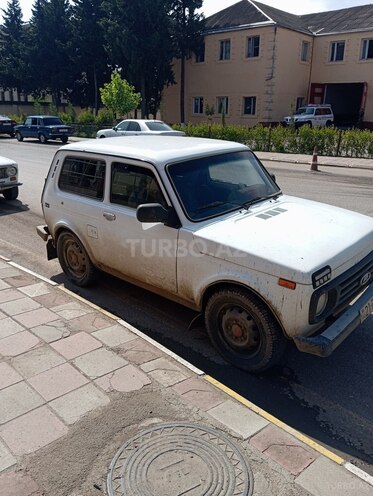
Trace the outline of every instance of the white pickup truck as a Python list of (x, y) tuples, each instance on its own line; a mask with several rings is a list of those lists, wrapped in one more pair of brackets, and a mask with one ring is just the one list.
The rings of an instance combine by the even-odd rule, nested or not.
[(326, 357), (373, 312), (373, 218), (331, 206), (285, 195), (251, 150), (241, 144), (224, 141), (182, 137), (136, 136), (74, 143), (60, 148), (53, 159), (42, 195), (42, 206), (46, 224), (37, 228), (38, 233), (47, 243), (48, 259), (57, 257), (68, 279), (79, 286), (91, 284), (102, 270), (134, 283), (192, 308), (204, 317), (207, 331), (212, 342), (225, 359), (239, 368), (256, 372), (271, 367), (284, 352), (287, 342), (293, 340), (300, 351)]

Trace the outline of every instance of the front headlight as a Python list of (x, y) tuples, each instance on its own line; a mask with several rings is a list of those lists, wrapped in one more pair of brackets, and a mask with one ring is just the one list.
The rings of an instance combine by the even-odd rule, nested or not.
[(321, 293), (318, 299), (316, 309), (315, 316), (318, 317), (323, 313), (327, 305), (328, 301), (328, 293), (326, 292), (322, 293)]
[(17, 175), (17, 168), (12, 166), (8, 167), (7, 167), (6, 171), (8, 176), (9, 177)]

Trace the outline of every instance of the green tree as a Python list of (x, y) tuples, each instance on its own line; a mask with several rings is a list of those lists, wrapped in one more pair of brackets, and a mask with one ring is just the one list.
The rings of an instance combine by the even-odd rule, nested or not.
[(104, 48), (104, 34), (100, 23), (104, 13), (101, 8), (102, 0), (74, 0), (72, 7), (72, 17), (73, 39), (74, 46), (73, 55), (75, 71), (75, 80), (71, 95), (72, 100), (82, 106), (94, 108), (96, 116), (99, 108), (99, 89), (109, 77), (108, 62), (107, 54)]
[(73, 47), (72, 38), (71, 9), (68, 0), (35, 0), (28, 32), (28, 48), (29, 70), (31, 75), (30, 86), (33, 94), (38, 95), (51, 94), (54, 105), (58, 107), (63, 96), (68, 96), (74, 83)]
[(141, 109), (142, 117), (146, 117), (151, 111), (154, 115), (159, 108), (161, 92), (165, 85), (173, 82), (172, 61), (173, 56), (169, 14), (170, 0), (104, 0), (103, 7), (107, 15), (102, 23), (105, 33), (107, 50), (113, 67), (121, 67), (123, 76), (141, 93)]
[(129, 84), (126, 80), (122, 79), (118, 71), (116, 69), (111, 75), (111, 81), (99, 89), (101, 95), (101, 99), (106, 108), (112, 111), (115, 117), (118, 114), (123, 116), (138, 107), (141, 100), (141, 95), (135, 92), (135, 88)]
[(173, 33), (173, 37), (176, 57), (180, 59), (180, 120), (181, 124), (185, 124), (185, 65), (186, 59), (193, 52), (199, 52), (203, 43), (203, 33), (205, 25), (204, 15), (195, 12), (202, 7), (203, 0), (172, 0), (170, 14), (172, 18)]
[(0, 28), (0, 86), (8, 90), (16, 89), (19, 93), (25, 89), (25, 60), (24, 56), (25, 44), (25, 32), (22, 20), (22, 11), (18, 0), (9, 0), (6, 10), (2, 9), (3, 15), (3, 24)]

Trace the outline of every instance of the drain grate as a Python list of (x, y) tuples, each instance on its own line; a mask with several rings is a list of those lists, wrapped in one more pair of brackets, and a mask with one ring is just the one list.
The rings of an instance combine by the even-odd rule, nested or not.
[(242, 449), (224, 434), (209, 427), (186, 423), (167, 423), (157, 425), (141, 432), (122, 446), (115, 456), (110, 466), (107, 481), (109, 496), (252, 496), (253, 480), (252, 472)]

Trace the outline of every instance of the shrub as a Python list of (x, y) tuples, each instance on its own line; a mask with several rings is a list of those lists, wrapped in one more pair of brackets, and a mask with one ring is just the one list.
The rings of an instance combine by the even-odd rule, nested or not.
[(94, 120), (96, 124), (100, 126), (107, 125), (112, 125), (115, 120), (113, 112), (107, 109), (100, 109), (97, 116), (96, 116)]
[(63, 123), (67, 125), (71, 125), (74, 121), (74, 116), (71, 114), (63, 112), (59, 112), (61, 113), (58, 113), (59, 118), (61, 119)]
[(77, 121), (80, 124), (94, 124), (95, 122), (95, 118), (92, 112), (93, 111), (88, 110), (79, 114)]

